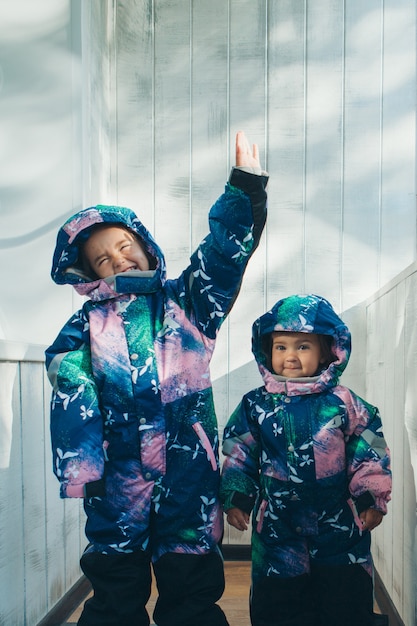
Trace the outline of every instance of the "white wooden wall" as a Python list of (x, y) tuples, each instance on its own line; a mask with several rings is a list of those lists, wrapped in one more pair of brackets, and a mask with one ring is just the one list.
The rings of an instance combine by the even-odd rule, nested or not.
[[(84, 4), (84, 18), (94, 30), (106, 20), (106, 59), (111, 64), (100, 87), (107, 87), (106, 146), (101, 162), (108, 171), (85, 189), (87, 205), (99, 200), (131, 206), (153, 233), (167, 256), (169, 276), (176, 276), (192, 250), (206, 232), (208, 208), (222, 190), (234, 157), (234, 135), (240, 128), (260, 146), (261, 160), (270, 172), (268, 225), (263, 240), (247, 271), (240, 296), (220, 336), (213, 363), (220, 423), (224, 422), (243, 392), (259, 380), (251, 363), (250, 336), (252, 322), (281, 296), (297, 292), (313, 292), (326, 296), (340, 312), (352, 307), (393, 277), (416, 258), (415, 138), (416, 134), (416, 4), (414, 0), (348, 0), (254, 0), (169, 0), (117, 0)], [(99, 161), (97, 135), (89, 141), (94, 163)], [(99, 88), (97, 98), (100, 103), (104, 96)], [(93, 183), (105, 179), (106, 187)]]
[(59, 499), (56, 479), (52, 473), (52, 461), (49, 432), (49, 412), (50, 384), (46, 377), (42, 350), (37, 347), (9, 342), (0, 341), (0, 579), (0, 624), (6, 626), (34, 626), (45, 616), (80, 577), (79, 556), (86, 543), (84, 536), (84, 514), (79, 500), (63, 501)]
[(384, 433), (392, 455), (393, 489), (389, 512), (380, 527), (373, 531), (373, 554), (376, 567), (385, 587), (405, 625), (414, 626), (417, 622), (417, 547), (416, 543), (417, 533), (416, 501), (417, 493), (417, 393), (416, 382), (417, 360), (417, 335), (415, 321), (417, 313), (417, 265), (415, 262), (363, 303), (344, 313), (343, 317), (353, 332), (353, 357), (343, 377), (343, 382), (379, 407), (383, 421)]
[[(284, 294), (312, 291), (329, 298), (339, 312), (354, 308), (416, 260), (416, 121), (416, 0), (87, 0), (17, 0), (0, 6), (0, 113), (3, 121), (0, 178), (0, 339), (31, 347), (1, 362), (1, 420), (14, 434), (1, 448), (2, 458), (14, 463), (0, 468), (0, 612), (5, 607), (8, 623), (32, 625), (78, 577), (78, 553), (84, 540), (79, 534), (79, 504), (58, 501), (58, 486), (46, 461), (49, 454), (45, 423), (49, 393), (37, 344), (49, 344), (80, 301), (69, 288), (53, 286), (48, 273), (58, 225), (79, 208), (99, 202), (114, 202), (134, 208), (165, 251), (170, 277), (177, 274), (206, 230), (208, 208), (222, 190), (234, 158), (234, 135), (241, 128), (260, 148), (262, 162), (270, 171), (268, 224), (263, 240), (248, 269), (239, 298), (220, 335), (212, 367), (219, 420), (222, 426), (243, 393), (261, 382), (250, 353), (251, 322)], [(413, 556), (401, 548), (416, 530), (412, 507), (397, 511), (380, 532), (391, 533), (395, 542), (377, 554), (378, 565), (399, 606), (408, 617), (416, 595), (408, 577)], [(385, 397), (383, 410), (406, 408), (405, 447), (410, 436), (414, 404), (412, 383), (406, 383), (407, 360), (391, 396)], [(367, 393), (378, 395), (382, 371), (388, 378), (393, 364), (388, 357), (378, 371), (369, 369)], [(398, 493), (410, 489), (410, 467), (405, 450), (396, 477)], [(46, 529), (56, 529), (42, 551), (40, 540)], [(361, 367), (351, 374), (360, 387), (365, 378)], [(379, 321), (378, 303), (367, 312)], [(364, 326), (358, 323), (359, 337), (366, 338)], [(388, 426), (396, 437), (400, 426)], [(386, 549), (391, 562), (382, 563)], [(393, 451), (400, 456), (397, 438)]]
[(377, 531), (374, 554), (376, 566), (393, 601), (406, 625), (417, 624), (417, 549), (416, 545), (417, 529), (416, 519), (417, 451), (417, 389), (416, 385), (417, 347), (416, 321), (417, 305), (417, 265), (413, 264), (366, 303), (367, 315), (367, 397), (380, 407), (384, 422), (384, 431), (392, 451), (393, 493), (390, 515)]

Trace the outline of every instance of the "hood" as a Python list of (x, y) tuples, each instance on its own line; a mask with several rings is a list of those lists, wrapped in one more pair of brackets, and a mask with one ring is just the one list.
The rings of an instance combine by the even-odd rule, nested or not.
[[(80, 295), (88, 296), (93, 300), (99, 300), (112, 297), (122, 293), (150, 293), (158, 290), (166, 280), (166, 268), (163, 253), (150, 234), (134, 213), (129, 208), (114, 206), (98, 205), (78, 212), (66, 221), (59, 231), (52, 265), (51, 276), (56, 284), (72, 284)], [(156, 259), (156, 270), (145, 271), (134, 270), (102, 279), (97, 279), (89, 276), (85, 273), (80, 256), (80, 247), (89, 237), (93, 226), (104, 223), (120, 225), (128, 228), (139, 237), (148, 253)]]
[[(329, 302), (320, 296), (312, 295), (292, 295), (277, 302), (273, 308), (255, 321), (252, 328), (252, 349), (267, 390), (273, 393), (287, 393), (291, 395), (306, 393), (317, 393), (337, 384), (340, 376), (348, 364), (351, 351), (351, 337), (350, 332), (346, 325), (335, 312)], [(284, 331), (310, 333), (328, 335), (334, 339), (331, 348), (336, 360), (316, 376), (311, 378), (286, 378), (273, 374), (268, 368), (268, 360), (263, 348), (265, 336), (270, 334), (274, 331)]]

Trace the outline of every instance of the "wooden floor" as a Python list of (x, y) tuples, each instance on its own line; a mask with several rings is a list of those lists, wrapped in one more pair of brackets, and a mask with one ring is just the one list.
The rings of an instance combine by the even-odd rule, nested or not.
[[(224, 611), (230, 626), (250, 626), (248, 606), (248, 602), (250, 583), (250, 562), (241, 560), (237, 561), (225, 560), (225, 567), (226, 588), (222, 598), (219, 603)], [(76, 624), (81, 613), (85, 598), (81, 603), (65, 622), (63, 622), (58, 626), (68, 626)], [(153, 584), (151, 597), (147, 606), (152, 626), (152, 614), (156, 600), (155, 584)], [(377, 604), (375, 603), (374, 611), (377, 615), (381, 613)], [(389, 621), (394, 625), (399, 622)]]
[[(248, 606), (248, 600), (250, 584), (250, 563), (245, 561), (226, 561), (225, 566), (226, 588), (222, 598), (219, 603), (224, 611), (229, 622), (230, 626), (250, 626)], [(76, 609), (62, 626), (67, 626), (76, 624), (81, 613), (83, 603)], [(156, 601), (155, 586), (154, 584), (151, 597), (147, 606), (152, 624), (152, 612)]]

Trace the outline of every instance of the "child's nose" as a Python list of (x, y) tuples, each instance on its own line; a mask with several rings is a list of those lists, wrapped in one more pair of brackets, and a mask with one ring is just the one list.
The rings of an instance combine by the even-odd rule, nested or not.
[(123, 265), (124, 259), (123, 255), (122, 255), (119, 253), (118, 253), (114, 255), (113, 260), (113, 265), (115, 268), (119, 268)]
[(291, 348), (287, 350), (287, 358), (291, 359), (295, 359), (296, 357), (296, 350)]

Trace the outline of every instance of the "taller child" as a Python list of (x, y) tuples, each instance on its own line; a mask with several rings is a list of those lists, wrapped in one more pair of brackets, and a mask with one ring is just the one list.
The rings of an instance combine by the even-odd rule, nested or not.
[(266, 219), (266, 174), (260, 167), (257, 145), (250, 147), (243, 132), (236, 135), (236, 162), (224, 192), (209, 212), (210, 232), (191, 257), (189, 265), (175, 281), (166, 279), (164, 254), (134, 213), (127, 208), (101, 205), (81, 211), (67, 221), (59, 231), (51, 276), (57, 284), (70, 284), (89, 300), (67, 323), (46, 353), (46, 364), (53, 391), (51, 407), (51, 431), (55, 473), (61, 484), (61, 497), (82, 497), (87, 518), (86, 533), (89, 543), (81, 559), (81, 567), (95, 590), (92, 598), (86, 601), (79, 625), (148, 626), (150, 620), (145, 607), (150, 594), (152, 562), (159, 595), (153, 616), (159, 626), (227, 626), (227, 621), (217, 602), (224, 590), (224, 572), (218, 544), (222, 534), (222, 515), (218, 499), (219, 482), (218, 437), (209, 369), (217, 333), (237, 297), (247, 263), (258, 244)]

